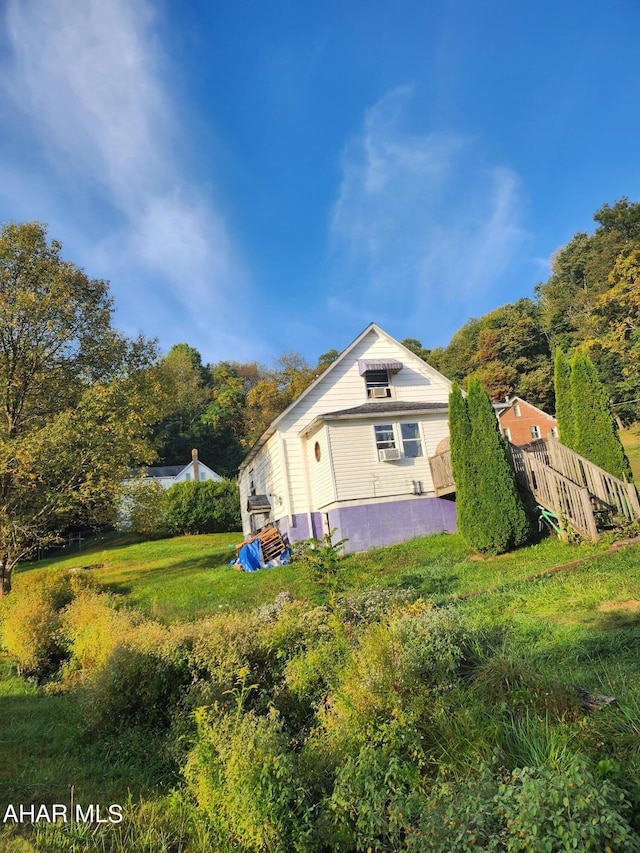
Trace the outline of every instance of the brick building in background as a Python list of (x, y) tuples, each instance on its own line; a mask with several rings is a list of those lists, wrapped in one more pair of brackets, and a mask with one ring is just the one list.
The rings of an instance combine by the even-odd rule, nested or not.
[(515, 445), (524, 445), (541, 438), (559, 438), (557, 419), (524, 400), (517, 397), (507, 397), (504, 402), (492, 404), (499, 419), (501, 434)]

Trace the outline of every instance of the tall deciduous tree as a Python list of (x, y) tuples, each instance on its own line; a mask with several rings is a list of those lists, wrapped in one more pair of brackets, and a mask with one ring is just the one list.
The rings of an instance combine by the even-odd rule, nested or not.
[(0, 493), (0, 595), (10, 591), (12, 571), (17, 562), (56, 538), (57, 531), (71, 522), (98, 523), (111, 516), (121, 480), (132, 462), (145, 462), (152, 456), (147, 439), (148, 424), (155, 418), (154, 374), (147, 369), (155, 357), (155, 347), (144, 340), (130, 341), (118, 334), (111, 325), (113, 307), (106, 282), (89, 279), (84, 272), (60, 257), (61, 244), (47, 241), (45, 226), (37, 223), (4, 225), (0, 235)]
[(586, 353), (577, 351), (571, 362), (571, 387), (575, 429), (573, 449), (578, 453), (615, 476), (631, 480), (631, 469), (618, 435), (616, 424), (612, 414), (605, 389), (598, 377), (595, 367)]

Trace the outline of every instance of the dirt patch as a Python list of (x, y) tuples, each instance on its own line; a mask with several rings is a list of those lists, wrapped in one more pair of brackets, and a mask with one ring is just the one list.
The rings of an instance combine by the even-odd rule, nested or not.
[(640, 610), (640, 601), (633, 599), (629, 599), (624, 601), (616, 600), (605, 601), (598, 605), (597, 610), (603, 612), (608, 612), (621, 610), (628, 611), (636, 611)]

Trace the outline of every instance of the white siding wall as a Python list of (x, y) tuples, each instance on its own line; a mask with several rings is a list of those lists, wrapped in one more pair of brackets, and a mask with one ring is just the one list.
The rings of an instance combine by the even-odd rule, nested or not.
[[(447, 417), (444, 413), (424, 418), (409, 417), (370, 420), (358, 422), (335, 422), (329, 426), (330, 439), (332, 448), (338, 501), (408, 494), (413, 494), (413, 481), (421, 481), (424, 492), (433, 492), (433, 484), (427, 456), (433, 454), (440, 435), (448, 434)], [(397, 461), (379, 462), (373, 424), (393, 424), (395, 428), (396, 446), (402, 453), (402, 444), (399, 426), (401, 422), (420, 423), (423, 456), (416, 458), (403, 458)]]
[(256, 494), (265, 494), (269, 496), (274, 520), (282, 516), (286, 511), (286, 497), (283, 492), (283, 471), (279, 456), (279, 437), (276, 433), (267, 443), (258, 454), (239, 479), (240, 497), (244, 535), (250, 533), (250, 523), (249, 516), (246, 510), (247, 499), (250, 494), (251, 479), (254, 483)]
[[(328, 439), (328, 428), (324, 425), (308, 437), (306, 444), (307, 460), (310, 480), (313, 509), (318, 510), (336, 500), (333, 483), (331, 464), (331, 456)], [(320, 462), (315, 459), (315, 445), (317, 441), (320, 449)]]

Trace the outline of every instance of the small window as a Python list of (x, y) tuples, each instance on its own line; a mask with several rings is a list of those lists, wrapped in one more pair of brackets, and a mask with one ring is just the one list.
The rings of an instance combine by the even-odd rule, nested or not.
[(509, 441), (511, 441), (511, 437), (510, 430), (509, 428), (503, 428), (503, 434), (505, 438)]
[(551, 429), (551, 436), (556, 439), (558, 438), (558, 429), (556, 426), (552, 426)]
[(383, 399), (391, 397), (391, 391), (389, 381), (389, 376), (388, 372), (385, 368), (384, 370), (373, 370), (365, 372), (365, 381), (368, 399)]
[(533, 425), (530, 427), (530, 431), (532, 439), (537, 440), (535, 439), (540, 439), (541, 435), (540, 429), (538, 425)]
[(316, 461), (319, 462), (321, 459), (321, 450), (319, 442), (316, 441), (315, 444), (314, 449), (314, 453)]
[(374, 429), (377, 451), (396, 448), (393, 425), (375, 425)]
[(519, 417), (521, 416), (520, 406), (516, 403), (514, 403), (513, 406), (513, 410), (514, 416)]
[(416, 423), (403, 423), (401, 426), (401, 433), (403, 444), (403, 450), (405, 458), (415, 458), (423, 456), (422, 447), (419, 431), (419, 425)]

